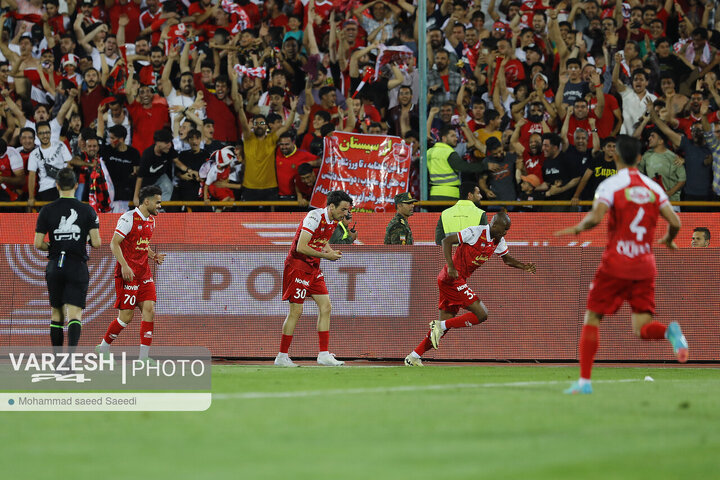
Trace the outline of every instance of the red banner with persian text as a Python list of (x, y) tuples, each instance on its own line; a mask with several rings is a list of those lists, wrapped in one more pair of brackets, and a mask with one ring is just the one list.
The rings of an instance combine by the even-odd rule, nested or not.
[(354, 134), (342, 132), (336, 132), (325, 138), (323, 161), (311, 200), (311, 205), (318, 208), (325, 207), (327, 194), (335, 190), (342, 190), (348, 193), (354, 200), (353, 210), (372, 212), (392, 211), (395, 195), (407, 191), (411, 156), (411, 147), (397, 136)]

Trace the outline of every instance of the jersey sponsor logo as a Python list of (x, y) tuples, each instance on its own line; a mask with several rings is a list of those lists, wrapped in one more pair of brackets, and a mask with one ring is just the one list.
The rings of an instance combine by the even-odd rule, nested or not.
[(457, 291), (462, 291), (469, 288), (467, 284), (464, 284), (457, 287)]
[(481, 265), (488, 260), (489, 257), (484, 255), (479, 255), (475, 257), (472, 263), (479, 266), (480, 265)]
[(298, 278), (295, 278), (295, 282), (300, 284), (306, 287), (309, 287), (309, 281)]
[(69, 217), (62, 216), (58, 228), (53, 231), (53, 236), (55, 241), (72, 240), (76, 240), (80, 239), (80, 227), (74, 223), (78, 218), (78, 214), (75, 209), (71, 209)]
[(136, 241), (136, 248), (139, 250), (146, 250), (150, 247), (149, 246), (150, 239), (141, 238)]
[(642, 186), (636, 186), (634, 187), (626, 188), (624, 191), (625, 196), (628, 201), (638, 204), (655, 203), (656, 197), (653, 191), (646, 187)]
[(149, 172), (153, 174), (156, 173), (166, 166), (163, 164), (160, 165), (156, 167), (158, 168), (153, 167), (149, 167)]
[(616, 247), (616, 251), (621, 255), (631, 258), (651, 253), (651, 247), (649, 243), (638, 244), (631, 240), (619, 240)]

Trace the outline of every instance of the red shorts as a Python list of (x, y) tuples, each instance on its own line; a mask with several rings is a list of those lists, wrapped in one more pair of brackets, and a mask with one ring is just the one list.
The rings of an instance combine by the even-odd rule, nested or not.
[(465, 279), (459, 277), (451, 283), (444, 282), (438, 279), (439, 295), (439, 302), (438, 306), (439, 310), (450, 312), (456, 314), (460, 308), (466, 308), (470, 305), (479, 300), (477, 296), (467, 284)]
[(127, 310), (132, 310), (140, 305), (143, 301), (156, 301), (156, 290), (154, 282), (152, 278), (139, 281), (133, 280), (133, 282), (127, 283), (120, 277), (115, 277), (116, 297), (116, 301), (114, 305), (114, 309)]
[(218, 200), (218, 201), (230, 198), (230, 199), (234, 199), (234, 193), (232, 189), (228, 188), (224, 188), (216, 187), (213, 185), (209, 185), (208, 190), (209, 196), (214, 200)]
[(630, 304), (633, 313), (655, 313), (655, 277), (636, 280), (618, 278), (598, 270), (590, 286), (587, 301), (587, 309), (602, 315), (613, 315), (621, 306), (626, 299)]
[(323, 273), (319, 268), (309, 272), (295, 268), (289, 265), (285, 265), (283, 273), (283, 295), (282, 300), (298, 304), (303, 304), (306, 296), (319, 295), (327, 295), (328, 291), (325, 282)]

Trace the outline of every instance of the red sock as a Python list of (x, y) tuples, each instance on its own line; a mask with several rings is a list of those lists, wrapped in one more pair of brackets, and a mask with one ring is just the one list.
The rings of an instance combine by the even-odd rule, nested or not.
[(580, 377), (586, 379), (590, 379), (594, 358), (598, 348), (599, 340), (599, 330), (597, 326), (589, 325), (584, 325), (582, 331), (579, 345)]
[(109, 344), (113, 342), (124, 328), (124, 326), (119, 323), (116, 318), (109, 326), (105, 335), (104, 336), (104, 341)]
[(324, 352), (328, 351), (329, 339), (329, 331), (318, 331), (319, 343), (319, 350), (320, 352)]
[(468, 327), (479, 324), (479, 320), (475, 314), (471, 312), (468, 312), (464, 314), (450, 319), (446, 321), (446, 329)]
[(292, 335), (287, 335), (283, 334), (282, 336), (280, 348), (280, 353), (283, 353), (287, 354), (289, 350), (290, 345), (292, 341), (293, 337)]
[(152, 340), (153, 322), (141, 321), (140, 334), (140, 341), (141, 345), (151, 346)]
[(430, 330), (421, 343), (413, 350), (419, 355), (422, 356), (424, 353), (432, 348), (432, 343), (430, 339)]
[(667, 327), (659, 322), (653, 321), (646, 324), (641, 327), (641, 339), (664, 339)]

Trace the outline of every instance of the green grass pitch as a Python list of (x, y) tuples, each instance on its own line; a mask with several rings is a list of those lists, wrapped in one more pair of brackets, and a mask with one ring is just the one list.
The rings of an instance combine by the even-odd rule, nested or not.
[[(595, 366), (592, 396), (568, 396), (561, 393), (577, 375), (577, 367), (535, 366), (468, 366), (306, 368), (279, 369), (268, 366), (213, 366), (213, 405), (207, 412), (167, 413), (2, 413), (0, 432), (3, 478), (11, 479), (273, 479), (363, 479), (533, 479), (720, 479), (720, 368), (620, 368)], [(655, 382), (642, 380), (649, 374)]]

